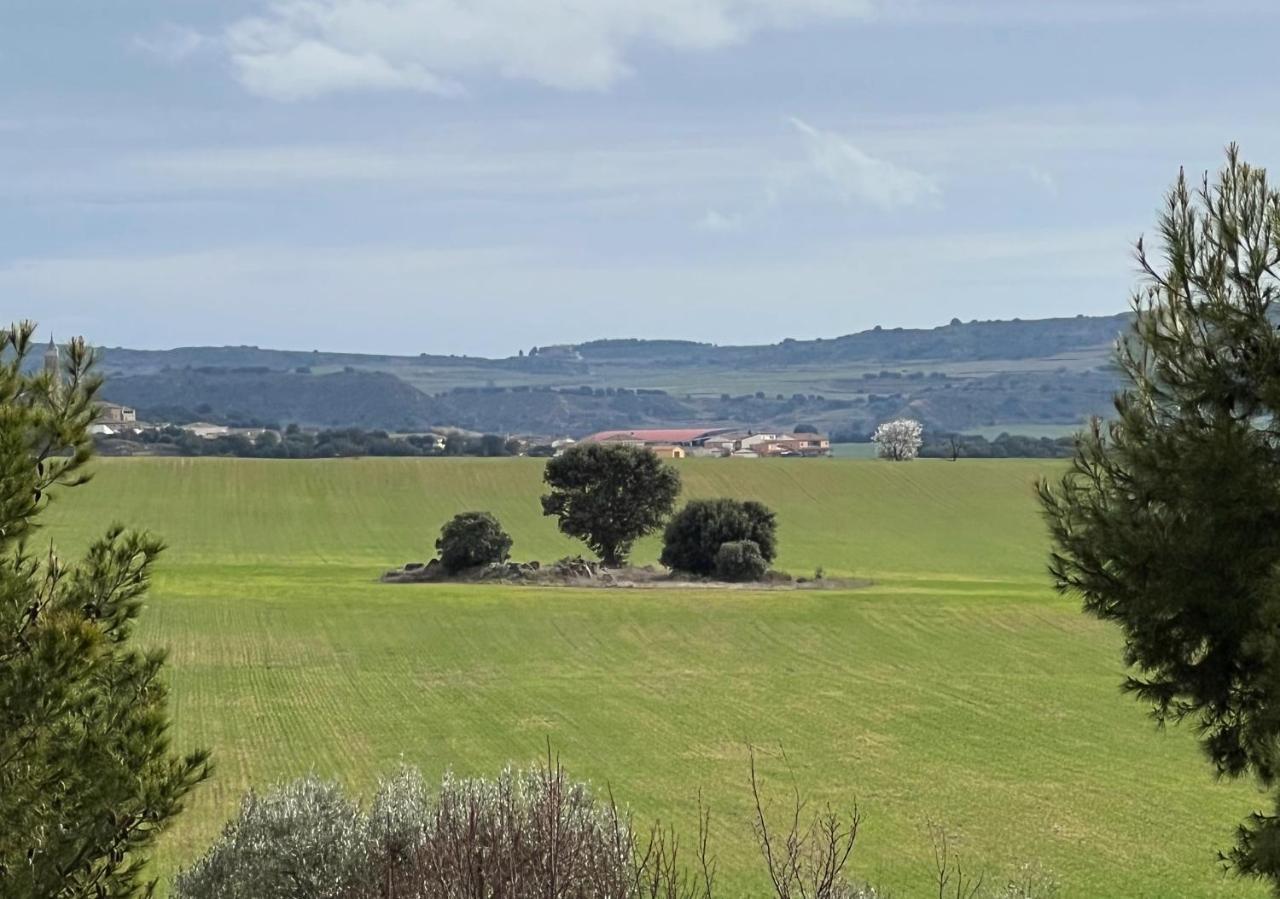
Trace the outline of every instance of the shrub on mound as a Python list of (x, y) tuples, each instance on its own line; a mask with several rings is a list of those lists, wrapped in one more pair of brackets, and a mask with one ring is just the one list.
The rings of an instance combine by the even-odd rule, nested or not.
[(506, 561), (513, 541), (494, 516), (487, 512), (465, 512), (457, 515), (444, 526), (435, 544), (441, 563), (450, 574), (481, 565)]
[(671, 521), (664, 532), (664, 545), (660, 560), (662, 564), (674, 570), (704, 576), (716, 573), (717, 555), (724, 544), (742, 541), (753, 541), (766, 566), (773, 561), (776, 554), (776, 515), (761, 503), (722, 498), (690, 501)]
[(715, 576), (726, 581), (754, 581), (762, 579), (768, 569), (768, 563), (764, 558), (757, 543), (751, 540), (725, 542), (720, 546), (715, 559)]

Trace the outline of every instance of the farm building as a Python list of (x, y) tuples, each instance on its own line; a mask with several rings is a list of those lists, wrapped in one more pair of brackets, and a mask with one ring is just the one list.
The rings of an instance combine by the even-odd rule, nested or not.
[(665, 458), (681, 458), (686, 455), (749, 458), (762, 457), (811, 457), (831, 455), (829, 438), (821, 435), (760, 432), (728, 428), (707, 429), (687, 428), (683, 429), (647, 429), (604, 431), (585, 438), (586, 441), (611, 443), (650, 448)]
[(96, 421), (100, 423), (121, 423), (137, 421), (137, 413), (133, 408), (110, 402), (98, 402), (99, 414)]

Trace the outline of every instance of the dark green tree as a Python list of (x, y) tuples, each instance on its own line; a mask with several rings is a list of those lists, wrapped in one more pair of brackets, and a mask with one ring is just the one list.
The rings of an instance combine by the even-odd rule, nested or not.
[(497, 457), (511, 455), (507, 448), (507, 440), (499, 435), (491, 434), (485, 434), (480, 437), (476, 450), (477, 455), (488, 457)]
[[(1280, 195), (1269, 184), (1264, 170), (1244, 164), (1233, 145), (1223, 171), (1194, 190), (1180, 174), (1159, 217), (1159, 252), (1152, 256), (1140, 240), (1136, 252), (1147, 282), (1132, 300), (1136, 315), (1131, 332), (1119, 343), (1115, 360), (1127, 384), (1115, 400), (1116, 419), (1082, 434), (1070, 472), (1059, 482), (1039, 485), (1055, 546), (1050, 568), (1059, 590), (1081, 596), (1087, 613), (1118, 625), (1124, 637), (1124, 659), (1133, 668), (1125, 688), (1152, 706), (1158, 721), (1191, 721), (1208, 758), (1220, 776), (1252, 777), (1273, 788), (1280, 766), (1280, 335), (1276, 328), (1280, 282)], [(1280, 895), (1280, 811), (1255, 814), (1241, 829), (1229, 858), (1238, 872), (1266, 879)]]
[(91, 372), (92, 355), (81, 340), (68, 345), (62, 366), (51, 350), (47, 369), (39, 374), (26, 374), (23, 362), (31, 353), (34, 325), (26, 323), (0, 331), (0, 896), (133, 897), (151, 893), (141, 870), (160, 831), (180, 811), (184, 797), (208, 772), (206, 752), (179, 757), (170, 752), (165, 687), (160, 678), (164, 653), (138, 649), (131, 635), (161, 542), (150, 536), (111, 528), (79, 562), (65, 562), (52, 551), (39, 558), (26, 547), (51, 497), (86, 481), (98, 380)]
[(472, 443), (472, 439), (464, 435), (455, 433), (451, 433), (446, 436), (443, 450), (443, 454), (447, 456), (458, 456), (465, 455), (471, 452)]
[(502, 528), (497, 519), (489, 512), (465, 512), (457, 515), (444, 525), (435, 544), (442, 565), (451, 573), (486, 564), (505, 561), (509, 556), (512, 539)]
[(717, 556), (722, 545), (732, 542), (752, 541), (766, 564), (771, 563), (777, 554), (776, 515), (760, 502), (719, 498), (689, 501), (671, 520), (664, 531), (664, 544), (660, 562), (673, 570), (705, 576), (715, 573)]
[(556, 516), (560, 531), (584, 542), (608, 566), (618, 566), (624, 563), (634, 541), (656, 530), (671, 513), (680, 490), (680, 479), (675, 469), (662, 463), (651, 450), (623, 445), (589, 442), (575, 445), (559, 456), (549, 460), (544, 471), (544, 481), (551, 489), (541, 500), (543, 515)]

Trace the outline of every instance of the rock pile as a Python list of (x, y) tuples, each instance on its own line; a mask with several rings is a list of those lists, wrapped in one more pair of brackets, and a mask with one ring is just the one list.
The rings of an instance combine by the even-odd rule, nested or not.
[(537, 583), (547, 584), (592, 582), (605, 586), (616, 583), (615, 574), (599, 563), (578, 556), (563, 558), (545, 567), (537, 561), (493, 563), (450, 574), (436, 558), (426, 563), (411, 562), (382, 574), (381, 581), (388, 583), (471, 582)]
[(551, 570), (558, 578), (568, 580), (580, 580), (600, 581), (604, 583), (614, 583), (614, 574), (600, 564), (579, 556), (562, 558), (551, 565)]

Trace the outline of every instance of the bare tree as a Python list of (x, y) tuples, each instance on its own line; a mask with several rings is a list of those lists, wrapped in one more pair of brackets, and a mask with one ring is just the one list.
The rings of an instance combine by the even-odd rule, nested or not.
[(985, 883), (985, 873), (979, 870), (976, 880), (972, 874), (965, 872), (961, 856), (952, 849), (949, 836), (944, 827), (929, 820), (927, 824), (933, 845), (935, 860), (935, 881), (938, 899), (975, 899)]
[(856, 804), (845, 814), (836, 813), (830, 806), (814, 815), (804, 824), (805, 803), (793, 782), (793, 799), (784, 831), (774, 831), (771, 826), (757, 771), (755, 750), (749, 751), (751, 788), (755, 806), (755, 831), (759, 848), (767, 869), (776, 899), (843, 899), (850, 891), (844, 872), (852, 854), (862, 819)]
[(698, 802), (699, 820), (697, 840), (695, 848), (695, 868), (686, 867), (681, 857), (679, 837), (673, 827), (663, 827), (656, 822), (643, 846), (636, 839), (633, 853), (635, 861), (634, 899), (713, 899), (717, 862), (709, 853), (710, 810), (704, 806), (700, 792)]

